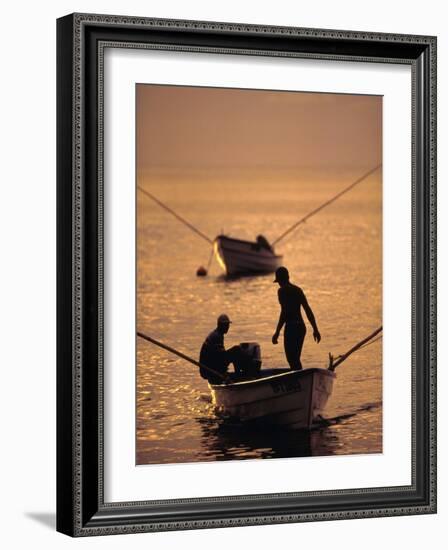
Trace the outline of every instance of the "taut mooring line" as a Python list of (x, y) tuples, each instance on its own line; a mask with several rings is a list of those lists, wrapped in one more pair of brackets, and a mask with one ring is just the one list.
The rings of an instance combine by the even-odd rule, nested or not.
[(369, 343), (374, 343), (370, 341), (377, 336), (383, 329), (382, 325), (372, 333), (354, 346), (345, 353), (335, 358), (333, 356), (330, 352), (329, 357), (329, 365), (328, 369), (331, 371), (334, 371), (336, 367), (348, 358), (351, 354), (360, 349), (364, 347)]
[(203, 239), (207, 241), (209, 244), (213, 244), (213, 240), (204, 234), (192, 224), (183, 218), (173, 210), (169, 207), (163, 203), (156, 197), (148, 191), (137, 185), (137, 188), (144, 194), (159, 205), (160, 207), (164, 209), (185, 225)]
[(225, 382), (226, 377), (222, 374), (211, 368), (197, 361), (191, 357), (177, 350), (176, 349), (161, 342), (144, 333), (137, 331), (137, 335), (141, 338), (156, 345), (157, 346), (191, 363), (196, 366), (201, 368), (213, 374)]
[(361, 177), (327, 201), (312, 211), (295, 223), (290, 227), (276, 239), (272, 243), (273, 246), (286, 237), (290, 233), (300, 225), (305, 222), (310, 218), (321, 210), (335, 201), (354, 187), (360, 183), (377, 170), (383, 165), (381, 163), (374, 168), (370, 170)]

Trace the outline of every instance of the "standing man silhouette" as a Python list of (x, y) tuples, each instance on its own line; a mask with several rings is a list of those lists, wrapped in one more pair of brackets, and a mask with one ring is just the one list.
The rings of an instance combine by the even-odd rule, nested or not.
[(306, 327), (301, 314), (301, 308), (302, 306), (313, 329), (313, 336), (316, 343), (320, 342), (321, 338), (314, 315), (304, 293), (301, 288), (291, 283), (289, 279), (289, 273), (286, 267), (279, 267), (276, 271), (274, 282), (279, 284), (278, 295), (281, 310), (276, 330), (272, 338), (272, 343), (276, 345), (282, 328), (285, 324), (284, 335), (284, 346), (286, 358), (291, 369), (296, 370), (302, 370), (302, 365), (300, 359), (303, 344), (306, 332)]

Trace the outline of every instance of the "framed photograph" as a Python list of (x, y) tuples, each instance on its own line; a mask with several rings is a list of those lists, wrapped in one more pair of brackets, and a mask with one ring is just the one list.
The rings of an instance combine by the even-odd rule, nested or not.
[(57, 20), (58, 122), (58, 359), (57, 530), (72, 536), (81, 536), (431, 513), (436, 513), (436, 37), (84, 14), (72, 14)]

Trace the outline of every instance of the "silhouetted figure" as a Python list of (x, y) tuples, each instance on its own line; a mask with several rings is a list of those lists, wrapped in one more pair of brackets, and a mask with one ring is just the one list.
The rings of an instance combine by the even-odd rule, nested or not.
[[(227, 372), (228, 365), (239, 359), (241, 352), (240, 346), (234, 346), (226, 351), (224, 344), (224, 336), (229, 330), (231, 321), (226, 314), (221, 314), (217, 320), (217, 327), (208, 335), (201, 348), (199, 362), (204, 365), (225, 376)], [(212, 384), (218, 384), (222, 382), (220, 378), (209, 371), (204, 369), (200, 369), (201, 376), (206, 379)]]
[(271, 252), (273, 252), (273, 248), (272, 247), (266, 238), (262, 235), (258, 235), (256, 238), (256, 241), (257, 245), (259, 248), (263, 248)]
[(279, 284), (278, 297), (281, 308), (279, 319), (276, 330), (272, 338), (272, 343), (276, 345), (282, 328), (285, 324), (284, 335), (284, 346), (286, 358), (291, 369), (296, 370), (302, 370), (300, 358), (306, 331), (306, 327), (301, 314), (301, 308), (302, 306), (312, 327), (314, 340), (319, 343), (321, 338), (314, 315), (301, 288), (293, 284), (289, 280), (289, 273), (286, 267), (279, 267), (276, 271), (275, 282)]

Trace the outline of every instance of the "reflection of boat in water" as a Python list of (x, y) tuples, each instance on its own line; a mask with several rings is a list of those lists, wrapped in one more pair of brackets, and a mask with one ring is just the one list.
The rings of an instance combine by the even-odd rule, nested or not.
[(255, 242), (232, 238), (224, 235), (218, 235), (214, 241), (214, 251), (218, 262), (227, 275), (231, 276), (240, 274), (267, 273), (274, 272), (281, 264), (282, 256), (276, 254), (272, 247), (262, 235), (258, 236)]
[(321, 414), (331, 394), (335, 373), (329, 369), (312, 368), (296, 371), (288, 369), (276, 369), (262, 370), (256, 379), (245, 380), (223, 385), (210, 385), (215, 411), (218, 416), (226, 420), (244, 423), (249, 422), (260, 422), (270, 425), (286, 426), (295, 429), (303, 428), (308, 429)]
[[(304, 457), (322, 454), (332, 454), (334, 445), (337, 435), (329, 431), (327, 426), (318, 427), (312, 430), (297, 430), (279, 429), (275, 426), (270, 427), (263, 424), (235, 424), (217, 421), (213, 418), (196, 418), (202, 432), (201, 443), (201, 460), (235, 460), (261, 458), (273, 458)], [(330, 439), (331, 445), (326, 445), (326, 438)]]

